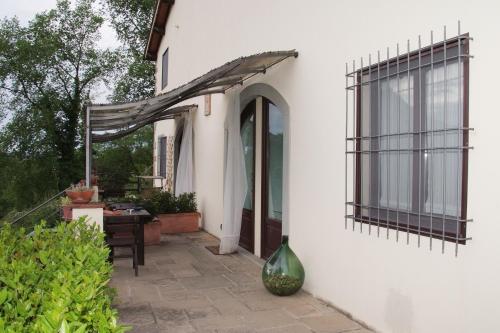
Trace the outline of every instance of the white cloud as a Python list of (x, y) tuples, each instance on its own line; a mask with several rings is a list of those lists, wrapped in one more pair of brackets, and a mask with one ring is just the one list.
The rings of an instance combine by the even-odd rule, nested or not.
[[(25, 24), (34, 17), (37, 13), (55, 8), (57, 0), (2, 0), (2, 4), (1, 8), (0, 17), (11, 17), (16, 16), (20, 20), (21, 24)], [(109, 24), (109, 22), (105, 22), (101, 29), (101, 40), (99, 41), (99, 45), (104, 48), (113, 48), (119, 46), (119, 42), (116, 37), (114, 30)]]
[(48, 10), (55, 7), (57, 0), (4, 0), (2, 2), (1, 17), (10, 17), (17, 16), (23, 24), (28, 22), (37, 13), (46, 10)]

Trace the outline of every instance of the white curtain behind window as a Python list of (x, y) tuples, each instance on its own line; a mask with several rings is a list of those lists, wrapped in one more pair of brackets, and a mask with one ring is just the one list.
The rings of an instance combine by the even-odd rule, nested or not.
[(236, 93), (233, 110), (228, 110), (225, 121), (225, 129), (227, 140), (227, 150), (225, 158), (224, 191), (223, 198), (224, 210), (221, 241), (219, 252), (223, 254), (235, 252), (238, 247), (241, 225), (242, 211), (247, 190), (247, 182), (244, 155), (240, 132), (240, 104), (239, 97)]
[(381, 89), (380, 87), (381, 101), (380, 122), (379, 131), (383, 136), (380, 140), (380, 149), (385, 151), (380, 156), (379, 162), (380, 178), (380, 205), (383, 207), (408, 210), (411, 205), (412, 185), (411, 181), (413, 173), (412, 153), (408, 150), (414, 147), (413, 146), (410, 135), (401, 135), (401, 133), (409, 133), (413, 132), (413, 95), (414, 91), (413, 84), (413, 75), (410, 75), (410, 82), (408, 82), (408, 75), (402, 74), (399, 77), (399, 86), (397, 77), (381, 81)]
[[(461, 194), (462, 153), (458, 150), (441, 150), (428, 151), (425, 155), (425, 172), (427, 179), (428, 194), (425, 201), (425, 212), (455, 216), (459, 215), (461, 199), (457, 196)], [(462, 78), (458, 76), (458, 62), (447, 63), (445, 78), (445, 66), (434, 66), (434, 70), (426, 73), (425, 77), (426, 111), (426, 125), (429, 130), (437, 131), (447, 129), (455, 129), (460, 127), (462, 123), (461, 114), (462, 110), (459, 106), (459, 89), (462, 90)], [(436, 147), (440, 148), (461, 147), (462, 136), (456, 131), (442, 132), (427, 134), (426, 139), (426, 147)]]
[(175, 186), (175, 195), (177, 196), (186, 192), (194, 192), (193, 179), (193, 125), (192, 123), (193, 111), (189, 111), (185, 116), (183, 135), (179, 154), (179, 158), (176, 177), (175, 178), (176, 183)]

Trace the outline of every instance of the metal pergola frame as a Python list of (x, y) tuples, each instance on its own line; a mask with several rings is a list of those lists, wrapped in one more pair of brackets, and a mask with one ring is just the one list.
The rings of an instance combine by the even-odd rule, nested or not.
[(133, 102), (118, 104), (91, 104), (87, 106), (85, 118), (86, 170), (85, 174), (87, 187), (91, 185), (92, 150), (92, 142), (104, 142), (117, 139), (132, 133), (142, 127), (160, 120), (171, 119), (198, 106), (195, 105), (174, 106), (182, 102), (194, 97), (210, 94), (224, 93), (229, 89), (237, 85), (241, 85), (247, 80), (258, 74), (265, 74), (267, 69), (290, 57), (297, 57), (298, 53), (295, 49), (286, 51), (274, 51), (261, 53), (236, 59), (210, 71), (186, 84), (167, 92), (148, 99)]

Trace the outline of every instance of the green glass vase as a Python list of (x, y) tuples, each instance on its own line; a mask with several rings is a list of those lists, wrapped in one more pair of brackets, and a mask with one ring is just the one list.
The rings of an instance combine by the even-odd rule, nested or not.
[(287, 296), (296, 293), (302, 286), (304, 282), (305, 276), (303, 265), (295, 254), (290, 248), (288, 244), (288, 236), (283, 236), (281, 245), (270, 257), (266, 262), (263, 268), (262, 274), (262, 278), (264, 285), (268, 291), (275, 295), (282, 296)]

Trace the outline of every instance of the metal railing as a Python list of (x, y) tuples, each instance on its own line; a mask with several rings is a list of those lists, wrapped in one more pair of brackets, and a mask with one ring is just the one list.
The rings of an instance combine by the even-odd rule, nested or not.
[[(41, 209), (46, 207), (54, 201), (60, 198), (65, 192), (68, 188), (65, 189), (52, 196), (48, 199), (28, 210), (28, 211), (20, 214), (22, 215), (15, 218), (10, 222), (7, 222), (12, 225), (13, 225), (17, 224), (27, 217), (41, 210)], [(43, 218), (47, 220), (55, 215), (60, 212), (59, 206)]]

